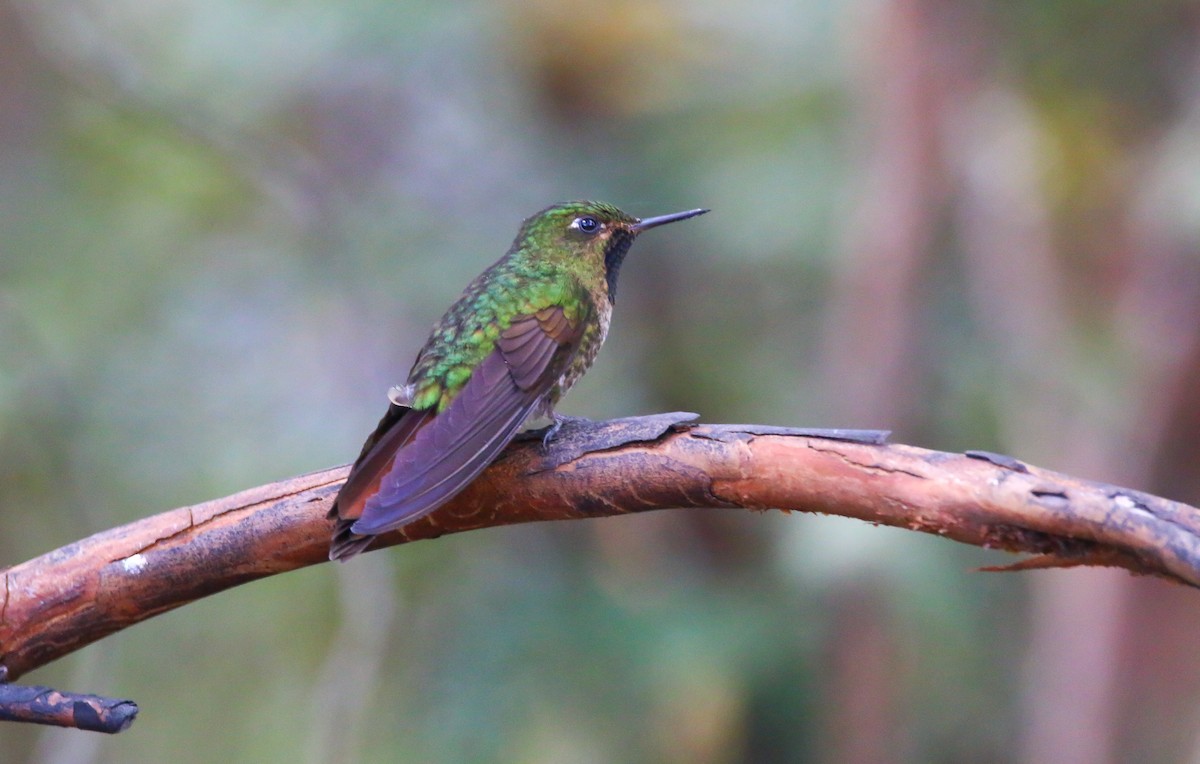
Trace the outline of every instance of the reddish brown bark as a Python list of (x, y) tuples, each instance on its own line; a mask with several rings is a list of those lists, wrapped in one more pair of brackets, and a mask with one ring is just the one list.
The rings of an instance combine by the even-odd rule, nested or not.
[[(805, 436), (799, 430), (762, 426), (681, 424), (689, 415), (670, 415), (566, 426), (549, 450), (533, 439), (516, 442), (480, 478), (446, 506), (426, 518), (379, 539), (380, 547), (481, 528), (534, 521), (590, 518), (677, 507), (773, 508), (833, 514), (940, 535), (965, 543), (1036, 554), (1013, 568), (1108, 564), (1200, 587), (1200, 510), (1135, 491), (1042, 470), (1003, 457), (936, 452), (903, 445), (874, 445)], [(92, 536), (3, 571), (0, 607), (0, 670), (7, 681), (148, 617), (238, 584), (327, 560), (331, 524), (325, 514), (347, 470), (343, 466), (271, 484), (199, 505), (176, 509)]]

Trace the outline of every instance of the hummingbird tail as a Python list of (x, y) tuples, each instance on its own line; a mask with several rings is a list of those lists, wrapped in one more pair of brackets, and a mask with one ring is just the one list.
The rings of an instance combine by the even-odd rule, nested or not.
[(330, 508), (328, 516), (335, 521), (329, 556), (331, 560), (346, 560), (364, 551), (371, 543), (373, 536), (355, 533), (350, 528), (361, 515), (364, 502), (378, 487), (379, 473), (389, 458), (418, 430), (432, 419), (432, 411), (415, 412), (406, 407), (393, 403), (380, 421), (376, 429), (367, 440), (346, 481)]
[(366, 550), (376, 536), (356, 534), (351, 531), (354, 519), (337, 520), (331, 542), (329, 556), (330, 560), (346, 561)]

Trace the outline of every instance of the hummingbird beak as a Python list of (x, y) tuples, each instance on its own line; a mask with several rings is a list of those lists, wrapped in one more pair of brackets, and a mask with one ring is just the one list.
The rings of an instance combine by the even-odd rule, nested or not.
[(642, 219), (631, 226), (632, 233), (637, 234), (649, 229), (670, 223), (687, 219), (707, 213), (709, 209), (694, 209), (686, 211), (648, 218)]

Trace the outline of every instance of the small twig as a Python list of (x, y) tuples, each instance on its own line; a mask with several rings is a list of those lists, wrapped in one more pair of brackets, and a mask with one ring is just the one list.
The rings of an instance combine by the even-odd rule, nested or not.
[[(994, 453), (955, 454), (861, 441), (863, 433), (851, 433), (852, 441), (815, 437), (812, 431), (766, 426), (685, 424), (693, 415), (677, 413), (604, 422), (570, 422), (547, 450), (536, 437), (517, 440), (479, 479), (436, 513), (377, 540), (378, 548), (480, 528), (535, 521), (594, 518), (659, 509), (697, 507), (794, 510), (838, 515), (935, 534), (965, 543), (1036, 555), (1014, 568), (1107, 565), (1200, 587), (1200, 510), (1143, 493), (1046, 471)], [(326, 561), (331, 530), (325, 514), (347, 470), (344, 466), (271, 484), (196, 506), (180, 508), (97, 534), (4, 571), (0, 600), (0, 673), (11, 679), (144, 619), (241, 583)]]
[(134, 701), (58, 691), (47, 687), (0, 684), (0, 721), (13, 721), (39, 724), (114, 734), (130, 727), (139, 711)]

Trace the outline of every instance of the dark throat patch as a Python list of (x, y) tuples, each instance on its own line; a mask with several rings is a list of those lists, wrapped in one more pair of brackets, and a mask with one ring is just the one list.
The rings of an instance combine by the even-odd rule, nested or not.
[(610, 303), (614, 303), (619, 269), (634, 240), (635, 235), (619, 229), (613, 233), (608, 242), (605, 251), (605, 266), (608, 296)]

